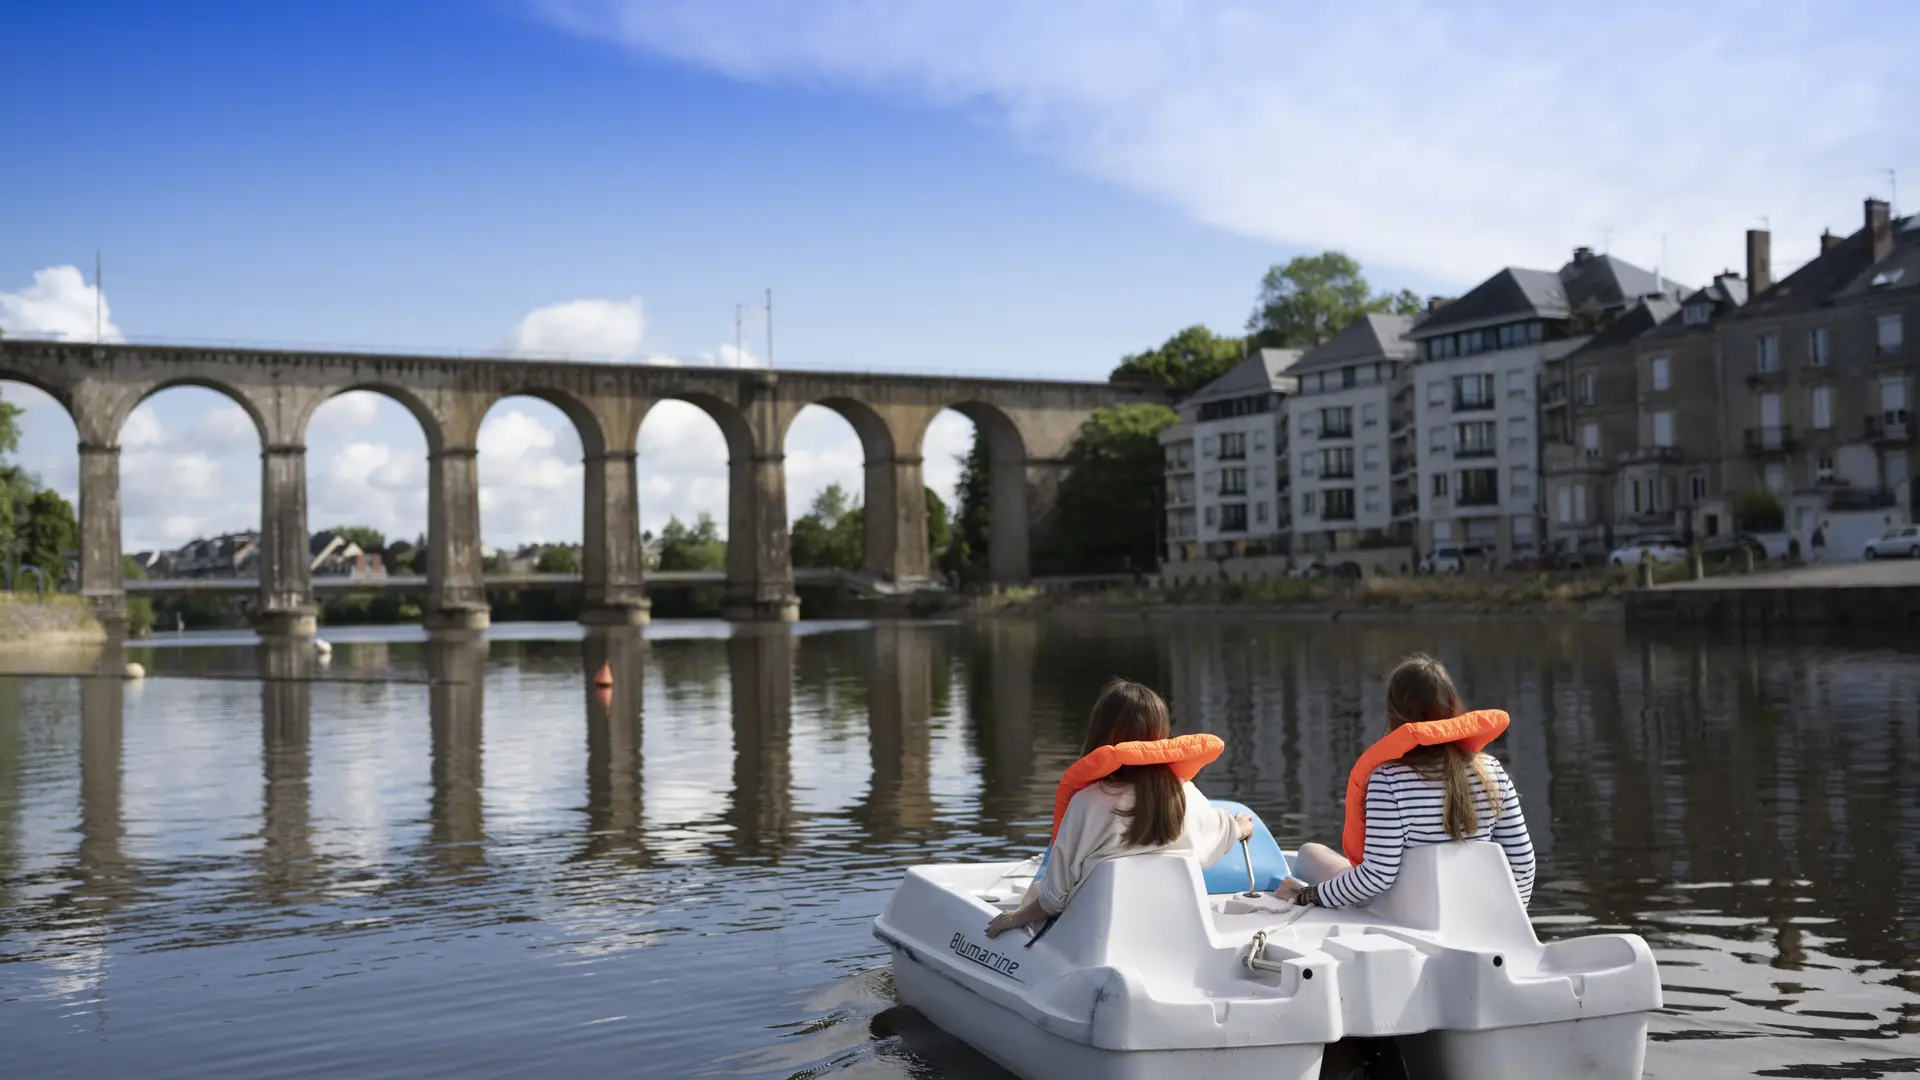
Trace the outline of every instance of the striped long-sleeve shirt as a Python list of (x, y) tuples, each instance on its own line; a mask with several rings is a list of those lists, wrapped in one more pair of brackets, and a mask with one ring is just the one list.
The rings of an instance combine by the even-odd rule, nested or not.
[[(1441, 781), (1424, 779), (1411, 767), (1397, 760), (1375, 770), (1368, 781), (1365, 814), (1366, 838), (1362, 862), (1319, 885), (1318, 894), (1322, 906), (1341, 907), (1362, 904), (1386, 890), (1396, 878), (1405, 849), (1450, 842), (1443, 820), (1444, 789)], [(1535, 878), (1535, 855), (1516, 791), (1502, 766), (1490, 756), (1484, 758), (1500, 799), (1501, 812), (1497, 820), (1477, 777), (1471, 778), (1478, 800), (1478, 827), (1472, 839), (1494, 841), (1502, 846), (1523, 904), (1529, 902)]]

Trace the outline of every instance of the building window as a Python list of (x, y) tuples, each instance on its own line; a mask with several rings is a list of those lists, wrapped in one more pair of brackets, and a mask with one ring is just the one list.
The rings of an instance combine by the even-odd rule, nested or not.
[(1811, 409), (1812, 425), (1815, 429), (1826, 430), (1832, 428), (1831, 387), (1821, 386), (1813, 389), (1811, 393)]
[(1349, 447), (1325, 449), (1321, 451), (1321, 477), (1328, 479), (1340, 479), (1353, 477), (1353, 450)]
[(1448, 450), (1447, 431), (1445, 427), (1436, 426), (1430, 429), (1430, 450), (1435, 453), (1444, 453)]
[(1263, 501), (1258, 503), (1254, 504), (1255, 512), (1255, 520), (1257, 524), (1266, 524), (1268, 520), (1268, 504)]
[(1829, 331), (1827, 327), (1816, 327), (1809, 330), (1808, 341), (1809, 362), (1811, 366), (1826, 366), (1829, 362)]
[(1243, 460), (1246, 456), (1246, 438), (1244, 433), (1223, 433), (1219, 438), (1219, 457), (1223, 460)]
[(1267, 448), (1267, 429), (1263, 427), (1261, 428), (1256, 428), (1253, 433), (1253, 449), (1257, 452), (1264, 452)]
[(1370, 486), (1365, 489), (1364, 506), (1367, 513), (1378, 513), (1381, 509), (1381, 489), (1376, 486)]
[(1265, 490), (1268, 478), (1268, 470), (1265, 465), (1257, 466), (1253, 469), (1253, 483), (1256, 490)]
[(1903, 346), (1903, 325), (1902, 316), (1896, 313), (1877, 316), (1877, 335), (1878, 349), (1881, 355), (1892, 355), (1900, 353)]
[(1666, 356), (1656, 356), (1650, 361), (1651, 387), (1653, 391), (1666, 391), (1670, 389), (1670, 358)]
[(1595, 422), (1586, 422), (1581, 429), (1581, 444), (1585, 457), (1596, 458), (1600, 456), (1600, 450), (1599, 425)]
[(1475, 374), (1454, 377), (1454, 411), (1490, 408), (1495, 404), (1494, 376), (1490, 374)]
[(1247, 470), (1243, 467), (1225, 468), (1221, 470), (1219, 493), (1224, 496), (1229, 495), (1244, 495), (1247, 490)]
[(1683, 321), (1685, 325), (1704, 325), (1711, 319), (1711, 305), (1704, 301), (1696, 301), (1686, 305), (1683, 312)]
[(1432, 475), (1431, 493), (1435, 497), (1447, 497), (1449, 490), (1449, 475), (1443, 472)]
[(1524, 448), (1528, 440), (1528, 418), (1524, 416), (1510, 417), (1507, 422), (1509, 437), (1509, 445), (1516, 448)]
[(1530, 466), (1521, 465), (1513, 467), (1510, 471), (1510, 478), (1511, 494), (1517, 498), (1531, 498), (1533, 493), (1531, 479), (1532, 471)]
[(1320, 409), (1320, 433), (1322, 438), (1344, 438), (1352, 436), (1352, 407), (1336, 407)]
[(1906, 419), (1904, 414), (1907, 399), (1905, 378), (1900, 376), (1883, 377), (1880, 386), (1881, 407), (1887, 421), (1904, 423)]
[(1440, 408), (1445, 407), (1447, 390), (1445, 380), (1437, 380), (1427, 384), (1429, 407)]
[(1207, 527), (1212, 528), (1216, 526), (1218, 518), (1217, 513), (1217, 508), (1213, 506), (1207, 506), (1204, 511), (1204, 519)]
[(1218, 439), (1214, 436), (1207, 436), (1202, 440), (1203, 456), (1209, 458), (1213, 458), (1217, 456), (1218, 452)]
[(1325, 507), (1321, 517), (1325, 520), (1352, 520), (1354, 516), (1354, 506), (1353, 489), (1333, 489), (1325, 492)]
[(1573, 489), (1569, 487), (1561, 487), (1557, 494), (1558, 521), (1562, 523), (1568, 523), (1572, 521), (1572, 499)]
[(1353, 388), (1357, 382), (1357, 369), (1350, 366), (1345, 368), (1341, 369), (1341, 382), (1342, 388)]
[(1378, 411), (1378, 404), (1369, 403), (1362, 406), (1361, 415), (1362, 427), (1375, 427), (1379, 424)]
[(1316, 493), (1312, 492), (1308, 492), (1303, 495), (1302, 505), (1303, 515), (1312, 516), (1316, 515), (1316, 508), (1317, 500)]
[(1651, 414), (1653, 446), (1664, 448), (1673, 446), (1673, 413), (1669, 411), (1661, 411)]
[(1761, 374), (1779, 371), (1779, 338), (1777, 332), (1769, 332), (1759, 336), (1756, 341), (1756, 371)]
[(1764, 485), (1768, 490), (1776, 495), (1785, 495), (1787, 491), (1787, 479), (1785, 465), (1776, 462), (1767, 465), (1764, 471)]
[(1507, 390), (1509, 399), (1523, 399), (1527, 396), (1531, 381), (1525, 369), (1510, 369), (1507, 373)]
[(1707, 475), (1703, 472), (1695, 472), (1689, 475), (1689, 494), (1691, 503), (1699, 503), (1705, 500), (1707, 489)]
[(1362, 465), (1365, 470), (1374, 471), (1380, 468), (1381, 447), (1377, 444), (1371, 444), (1364, 447)]
[(1578, 404), (1585, 405), (1593, 405), (1595, 398), (1595, 377), (1590, 371), (1578, 374), (1576, 382), (1576, 399)]
[(1815, 476), (1816, 482), (1832, 480), (1835, 466), (1834, 458), (1831, 453), (1821, 453), (1817, 459)]
[(1243, 503), (1221, 505), (1221, 517), (1220, 532), (1245, 532), (1247, 527), (1247, 506)]
[(1498, 470), (1493, 468), (1462, 470), (1459, 474), (1460, 484), (1459, 501), (1462, 506), (1490, 506), (1499, 502), (1498, 480)]
[(1209, 494), (1216, 493), (1218, 486), (1218, 472), (1210, 470), (1203, 473), (1202, 477), (1203, 485), (1203, 491)]
[(1497, 451), (1496, 426), (1495, 421), (1480, 421), (1456, 425), (1456, 442), (1454, 454), (1456, 458), (1492, 457)]

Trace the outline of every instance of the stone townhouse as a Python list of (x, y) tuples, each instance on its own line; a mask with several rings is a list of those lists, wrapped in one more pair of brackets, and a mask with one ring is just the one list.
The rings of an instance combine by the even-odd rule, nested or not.
[(1788, 529), (1804, 543), (1827, 511), (1885, 509), (1888, 519), (1908, 519), (1915, 501), (1911, 404), (1916, 364), (1915, 330), (1920, 321), (1920, 217), (1896, 218), (1886, 200), (1866, 199), (1862, 228), (1843, 238), (1823, 234), (1818, 256), (1768, 289), (1755, 284), (1751, 300), (1718, 322), (1721, 462), (1721, 484), (1730, 501), (1757, 490), (1769, 492), (1785, 514)]

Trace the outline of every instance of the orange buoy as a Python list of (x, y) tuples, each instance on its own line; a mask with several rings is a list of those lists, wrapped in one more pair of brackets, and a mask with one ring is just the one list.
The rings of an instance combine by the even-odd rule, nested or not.
[(604, 662), (602, 667), (594, 679), (594, 685), (602, 687), (611, 687), (614, 681), (610, 668), (610, 662)]

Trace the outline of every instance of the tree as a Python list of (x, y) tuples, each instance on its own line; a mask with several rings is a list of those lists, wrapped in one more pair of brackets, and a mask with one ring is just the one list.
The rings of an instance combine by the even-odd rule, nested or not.
[(25, 501), (26, 512), (24, 526), (20, 531), (20, 562), (37, 566), (52, 584), (62, 581), (66, 574), (68, 554), (75, 550), (78, 529), (73, 506), (55, 491), (42, 488), (33, 492)]
[(702, 513), (694, 526), (687, 526), (674, 516), (661, 532), (659, 569), (663, 571), (708, 571), (725, 569), (726, 542), (719, 537), (717, 526), (709, 514)]
[(958, 459), (962, 469), (957, 486), (958, 506), (954, 513), (952, 532), (941, 566), (942, 571), (976, 578), (987, 565), (990, 525), (991, 458), (984, 436), (976, 430), (969, 452)]
[(1365, 315), (1377, 312), (1411, 316), (1422, 310), (1418, 296), (1407, 290), (1391, 294), (1373, 295), (1357, 261), (1341, 252), (1329, 251), (1316, 256), (1297, 256), (1284, 266), (1272, 266), (1264, 277), (1258, 303), (1248, 322), (1250, 347), (1304, 348), (1323, 343), (1348, 324)]
[(944, 502), (932, 488), (924, 488), (929, 555), (929, 565), (940, 566), (949, 544), (951, 532), (947, 516), (947, 508)]
[(1048, 561), (1062, 571), (1119, 571), (1145, 568), (1157, 562), (1163, 487), (1164, 454), (1157, 437), (1161, 431), (1177, 422), (1176, 414), (1166, 406), (1142, 403), (1097, 410), (1081, 428), (1065, 457), (1070, 470), (1060, 484), (1054, 525), (1047, 542)]
[(857, 569), (862, 565), (864, 544), (864, 512), (839, 484), (833, 482), (817, 494), (808, 513), (795, 522), (790, 531), (790, 550), (795, 567)]
[(1117, 385), (1142, 385), (1160, 387), (1182, 395), (1189, 394), (1224, 374), (1244, 357), (1245, 341), (1240, 338), (1218, 337), (1202, 325), (1194, 325), (1180, 331), (1156, 349), (1126, 356), (1110, 375), (1110, 382)]
[(382, 553), (386, 547), (386, 541), (382, 532), (370, 526), (360, 525), (343, 525), (335, 527), (334, 532), (346, 542), (359, 546), (362, 551), (369, 554)]
[(574, 574), (580, 572), (580, 562), (577, 553), (569, 547), (554, 545), (542, 550), (535, 563), (534, 570), (540, 573), (563, 573)]
[[(155, 625), (156, 617), (152, 600), (143, 596), (133, 596), (126, 600), (128, 619), (128, 635), (136, 638), (146, 636)], [(145, 569), (132, 557), (122, 556), (122, 575), (124, 580), (137, 580), (146, 578)]]

